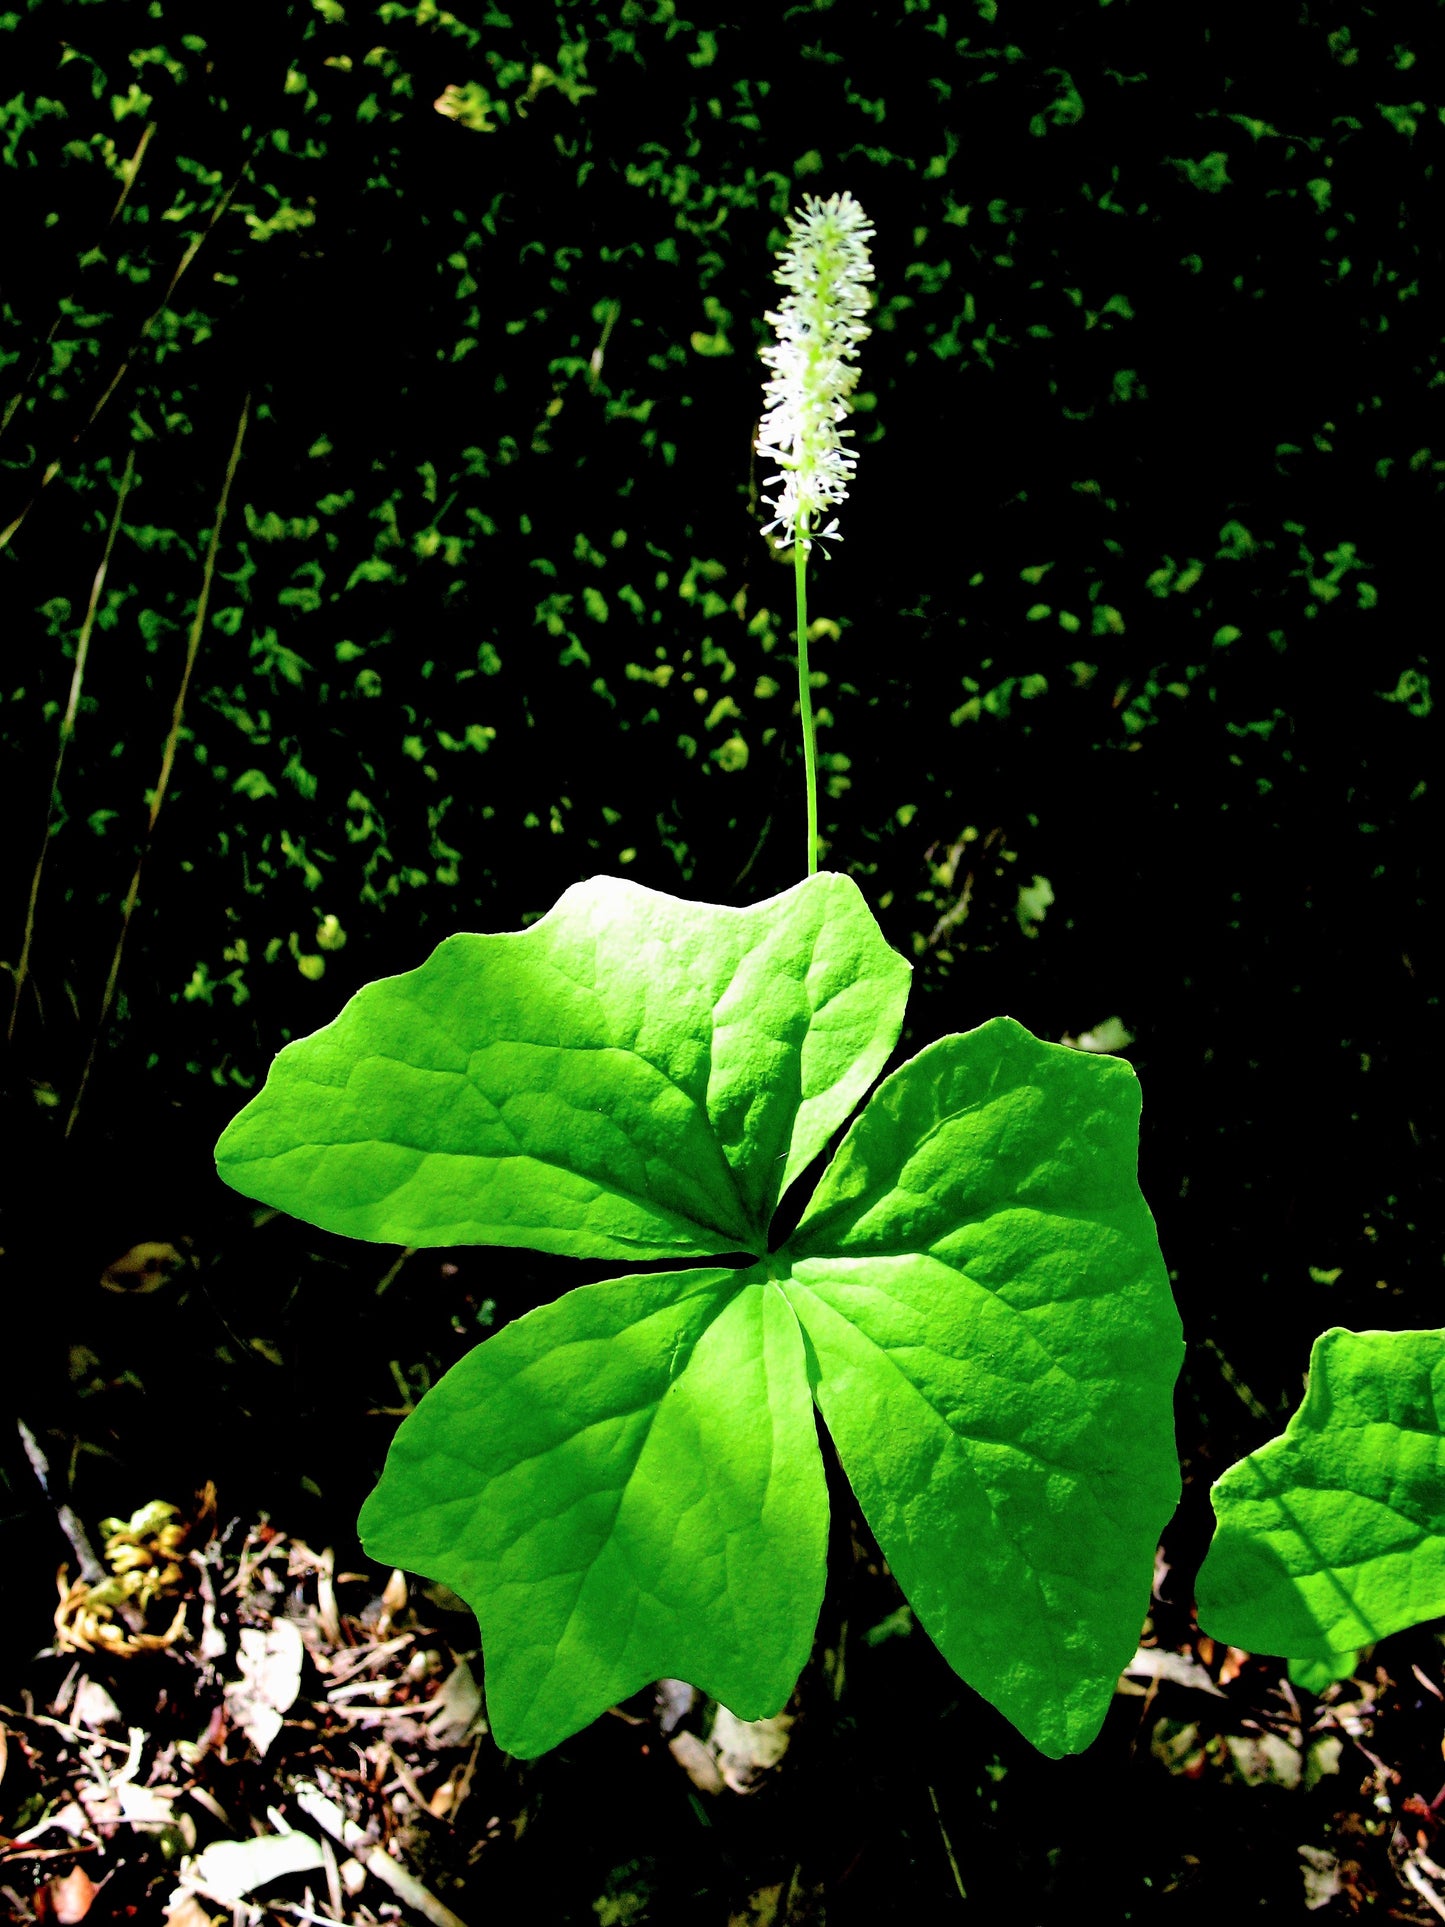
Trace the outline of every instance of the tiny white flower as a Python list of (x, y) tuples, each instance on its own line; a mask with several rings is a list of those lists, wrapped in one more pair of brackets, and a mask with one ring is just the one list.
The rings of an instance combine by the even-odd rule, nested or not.
[(857, 350), (870, 330), (863, 318), (870, 304), (867, 285), (874, 277), (867, 244), (876, 231), (852, 196), (846, 193), (826, 199), (806, 195), (802, 212), (788, 216), (790, 243), (780, 256), (775, 278), (788, 292), (778, 311), (765, 315), (779, 338), (760, 352), (770, 374), (764, 385), (765, 411), (758, 434), (757, 454), (779, 468), (762, 483), (772, 518), (763, 531), (783, 530), (773, 541), (780, 550), (799, 540), (806, 555), (814, 538), (840, 539), (836, 517), (824, 520), (846, 497), (857, 456), (843, 444), (852, 431), (842, 427), (858, 380)]

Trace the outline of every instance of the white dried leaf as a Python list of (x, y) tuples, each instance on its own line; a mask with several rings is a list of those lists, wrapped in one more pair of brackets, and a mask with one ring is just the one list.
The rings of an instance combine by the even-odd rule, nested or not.
[(1136, 1678), (1150, 1678), (1194, 1689), (1221, 1698), (1227, 1697), (1215, 1683), (1206, 1669), (1197, 1659), (1165, 1649), (1140, 1648), (1125, 1670), (1126, 1675)]
[(1306, 1909), (1314, 1911), (1324, 1907), (1341, 1891), (1341, 1878), (1339, 1865), (1333, 1852), (1326, 1848), (1306, 1844), (1299, 1847), (1298, 1851), (1301, 1859)]
[(721, 1794), (724, 1784), (715, 1755), (709, 1747), (693, 1733), (683, 1730), (674, 1733), (667, 1742), (671, 1755), (683, 1769), (699, 1791), (713, 1795)]
[(319, 1843), (309, 1835), (296, 1832), (260, 1835), (244, 1841), (220, 1841), (212, 1843), (185, 1869), (184, 1878), (188, 1886), (221, 1903), (232, 1906), (260, 1886), (288, 1874), (322, 1870), (325, 1862)]
[(224, 1696), (231, 1719), (244, 1731), (259, 1755), (264, 1755), (281, 1730), (283, 1716), (299, 1695), (304, 1649), (301, 1633), (291, 1621), (280, 1617), (267, 1628), (244, 1627), (240, 1632), (238, 1658), (242, 1679), (227, 1685)]
[(734, 1792), (743, 1793), (753, 1791), (763, 1776), (777, 1766), (788, 1749), (793, 1717), (785, 1712), (759, 1721), (742, 1721), (724, 1707), (719, 1707), (709, 1741), (724, 1781)]
[(466, 1659), (458, 1661), (424, 1711), (433, 1745), (442, 1748), (460, 1745), (477, 1733), (487, 1731), (481, 1692)]
[(94, 1730), (119, 1721), (121, 1717), (120, 1709), (106, 1688), (87, 1676), (81, 1678), (76, 1690), (71, 1717), (73, 1725)]

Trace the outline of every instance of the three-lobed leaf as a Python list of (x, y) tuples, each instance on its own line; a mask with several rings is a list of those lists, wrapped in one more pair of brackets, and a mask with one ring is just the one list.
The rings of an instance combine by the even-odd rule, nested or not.
[(1199, 1622), (1213, 1637), (1248, 1650), (1287, 1656), (1310, 1685), (1349, 1673), (1358, 1648), (1445, 1611), (1445, 1331), (1355, 1332), (1334, 1328), (1321, 1335), (1312, 1347), (1306, 1396), (1281, 1435), (1230, 1467), (1211, 1490), (1218, 1525), (1197, 1580)]
[(1183, 1348), (1152, 1220), (1134, 1179), (1140, 1093), (1129, 1066), (1040, 1042), (1003, 1017), (927, 1048), (879, 1086), (824, 1175), (788, 1247), (791, 1296), (819, 1362), (816, 1399), (864, 1515), (923, 1625), (950, 1663), (1047, 1754), (1075, 1751), (1093, 1738), (1136, 1642), (1159, 1532), (1177, 1501), (1180, 1480), (1172, 1443), (1172, 1390)]
[(823, 1583), (827, 1506), (812, 1409), (821, 1410), (862, 1508), (921, 1619), (951, 1663), (1047, 1753), (1077, 1750), (1095, 1734), (1146, 1607), (1156, 1537), (1178, 1494), (1169, 1393), (1181, 1356), (1177, 1316), (1135, 1172), (1139, 1090), (1128, 1065), (1039, 1042), (1008, 1018), (938, 1042), (881, 1084), (841, 1145), (791, 1240), (769, 1252), (771, 1211), (881, 1070), (900, 1028), (908, 973), (845, 878), (822, 875), (747, 911), (691, 904), (602, 878), (568, 891), (548, 917), (518, 936), (451, 938), (419, 971), (367, 987), (327, 1029), (288, 1048), (217, 1148), (222, 1174), (239, 1188), (336, 1230), (410, 1244), (475, 1241), (632, 1258), (750, 1256), (747, 1266), (650, 1273), (585, 1287), (519, 1319), (460, 1361), (401, 1425), (361, 1523), (372, 1556), (446, 1580), (479, 1614), (494, 1735), (508, 1751), (538, 1754), (656, 1676), (685, 1676), (747, 1718), (782, 1706), (809, 1650)]
[(499, 1743), (528, 1758), (548, 1749), (651, 1680), (680, 1675), (748, 1720), (778, 1711), (807, 1659), (824, 1586), (828, 1508), (802, 1337), (788, 1304), (762, 1265), (746, 1271), (700, 1270), (627, 1277), (581, 1288), (515, 1321), (459, 1361), (399, 1428), (382, 1480), (361, 1513), (361, 1537), (374, 1557), (440, 1578), (475, 1607), (483, 1633), (488, 1711)]
[(215, 1152), (221, 1177), (246, 1194), (343, 1235), (414, 1246), (480, 1243), (637, 1261), (761, 1252), (776, 1199), (821, 1150), (883, 1067), (901, 1028), (910, 967), (888, 946), (852, 880), (826, 873), (748, 909), (693, 904), (606, 876), (572, 886), (546, 916), (522, 932), (449, 937), (419, 969), (365, 986), (328, 1027), (281, 1050), (262, 1090), (225, 1130)]

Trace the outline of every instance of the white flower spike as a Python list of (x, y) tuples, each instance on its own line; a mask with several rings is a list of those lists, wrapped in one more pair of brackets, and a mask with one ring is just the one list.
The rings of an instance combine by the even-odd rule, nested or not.
[(774, 278), (789, 291), (778, 310), (765, 315), (779, 338), (760, 352), (770, 374), (764, 385), (765, 409), (756, 445), (761, 458), (775, 462), (780, 472), (764, 479), (765, 499), (773, 517), (763, 531), (782, 530), (773, 540), (779, 550), (798, 543), (806, 556), (814, 538), (840, 539), (836, 517), (824, 520), (846, 497), (857, 455), (843, 445), (852, 432), (842, 427), (858, 380), (857, 350), (870, 330), (863, 318), (871, 305), (866, 285), (873, 279), (868, 243), (876, 231), (851, 194), (805, 197), (802, 212), (788, 216), (790, 243), (780, 256)]

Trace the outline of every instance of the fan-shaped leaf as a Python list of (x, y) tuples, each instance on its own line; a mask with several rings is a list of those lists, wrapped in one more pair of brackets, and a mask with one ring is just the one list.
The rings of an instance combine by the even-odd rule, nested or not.
[(1315, 1340), (1306, 1396), (1282, 1434), (1228, 1469), (1211, 1490), (1218, 1525), (1196, 1583), (1199, 1622), (1213, 1637), (1251, 1651), (1285, 1656), (1314, 1668), (1310, 1678), (1338, 1677), (1350, 1672), (1356, 1648), (1445, 1612), (1445, 1330), (1353, 1333), (1336, 1327)]
[(475, 1608), (484, 1644), (488, 1712), (499, 1745), (527, 1758), (548, 1749), (654, 1678), (683, 1676), (748, 1720), (774, 1714), (786, 1702), (809, 1651), (824, 1584), (827, 1501), (798, 1322), (764, 1267), (630, 1276), (579, 1289), (507, 1326), (456, 1364), (397, 1430), (382, 1478), (361, 1514), (361, 1534), (371, 1557), (443, 1580)]
[(1183, 1346), (1153, 1223), (1136, 1183), (1138, 1084), (1127, 1064), (1039, 1042), (1013, 1020), (997, 1019), (926, 1049), (881, 1085), (831, 1163), (784, 1256), (792, 1262), (788, 1290), (817, 1358), (816, 1397), (864, 1513), (920, 1620), (952, 1665), (1047, 1754), (1077, 1751), (1096, 1734), (1147, 1609), (1157, 1537), (1179, 1494), (1170, 1397)]
[(523, 932), (449, 937), (418, 970), (366, 985), (329, 1026), (281, 1051), (262, 1090), (231, 1123), (216, 1148), (220, 1175), (242, 1192), (341, 1234), (413, 1246), (487, 1242), (588, 1257), (673, 1258), (762, 1251), (776, 1198), (821, 1150), (883, 1066), (900, 1028), (910, 967), (888, 946), (851, 879), (820, 873), (780, 896), (744, 909), (690, 903), (613, 878), (598, 877), (569, 889), (549, 914)]

